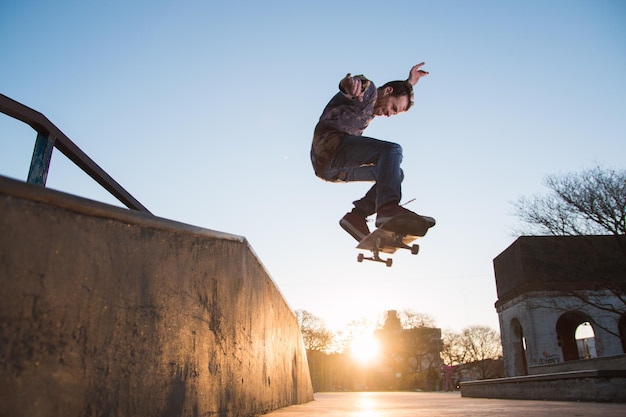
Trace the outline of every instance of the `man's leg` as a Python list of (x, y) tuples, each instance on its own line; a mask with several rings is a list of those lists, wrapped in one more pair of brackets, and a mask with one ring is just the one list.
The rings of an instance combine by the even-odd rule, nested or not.
[[(376, 226), (379, 226), (395, 216), (405, 214), (417, 214), (400, 206), (401, 194), (401, 185), (404, 175), (400, 165), (402, 161), (402, 148), (397, 144), (367, 137), (355, 136), (344, 136), (326, 169), (326, 179), (330, 181), (374, 181), (374, 185), (363, 198), (354, 202), (355, 209), (341, 220), (339, 224), (359, 241), (369, 230), (365, 218), (372, 214), (377, 213)], [(429, 223), (431, 228), (435, 223), (435, 219), (425, 216), (421, 216)]]
[(364, 198), (355, 202), (356, 207), (366, 211), (368, 215), (373, 214), (379, 208), (389, 203), (398, 204), (401, 198), (401, 184), (404, 177), (400, 166), (402, 159), (402, 149), (400, 145), (372, 138), (359, 136), (345, 136), (338, 147), (328, 165), (324, 174), (325, 179), (331, 181), (344, 182), (363, 181), (376, 183), (368, 192)]
[(355, 136), (345, 136), (342, 140), (323, 174), (327, 181), (342, 182), (365, 181), (375, 183), (362, 199), (353, 202), (355, 208), (340, 220), (340, 225), (357, 240), (361, 240), (370, 232), (365, 219), (373, 214), (382, 206), (388, 205), (397, 206), (401, 197), (401, 183), (403, 179), (403, 173), (400, 167), (402, 156), (402, 148), (396, 144), (367, 137)]
[(375, 183), (362, 199), (353, 202), (354, 206), (351, 212), (347, 213), (339, 222), (340, 226), (356, 239), (358, 241), (363, 240), (370, 232), (367, 222), (367, 218), (371, 215), (375, 213), (376, 189), (376, 185)]

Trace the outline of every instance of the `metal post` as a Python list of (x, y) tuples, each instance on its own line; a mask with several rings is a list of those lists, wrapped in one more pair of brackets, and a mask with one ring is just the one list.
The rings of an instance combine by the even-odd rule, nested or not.
[(45, 133), (38, 133), (37, 136), (34, 149), (27, 181), (29, 183), (40, 185), (45, 187), (55, 140)]

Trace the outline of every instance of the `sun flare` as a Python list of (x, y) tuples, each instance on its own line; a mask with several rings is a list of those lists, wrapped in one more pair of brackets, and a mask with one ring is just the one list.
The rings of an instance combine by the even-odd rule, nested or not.
[(351, 346), (351, 350), (352, 356), (356, 359), (361, 362), (368, 362), (374, 360), (377, 356), (379, 352), (379, 345), (377, 339), (370, 335), (363, 335), (358, 337), (353, 340)]

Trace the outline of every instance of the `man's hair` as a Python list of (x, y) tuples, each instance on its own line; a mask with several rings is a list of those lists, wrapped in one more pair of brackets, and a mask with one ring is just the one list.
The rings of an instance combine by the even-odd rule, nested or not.
[(387, 87), (392, 87), (391, 96), (396, 97), (408, 96), (408, 104), (406, 110), (410, 109), (414, 103), (413, 86), (407, 81), (396, 80), (388, 82), (382, 86), (383, 89)]

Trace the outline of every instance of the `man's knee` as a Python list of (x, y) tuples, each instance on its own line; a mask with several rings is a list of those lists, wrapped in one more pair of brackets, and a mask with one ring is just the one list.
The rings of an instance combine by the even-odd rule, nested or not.
[(397, 161), (398, 165), (402, 162), (403, 156), (403, 150), (400, 144), (392, 143), (390, 142), (387, 146), (385, 151), (384, 153), (386, 156), (392, 160)]
[(321, 179), (328, 182), (345, 182), (347, 179), (348, 171), (344, 169), (336, 169), (326, 168), (319, 171), (316, 175)]
[(389, 142), (388, 147), (389, 152), (397, 155), (402, 156), (403, 151), (402, 146), (396, 143)]

